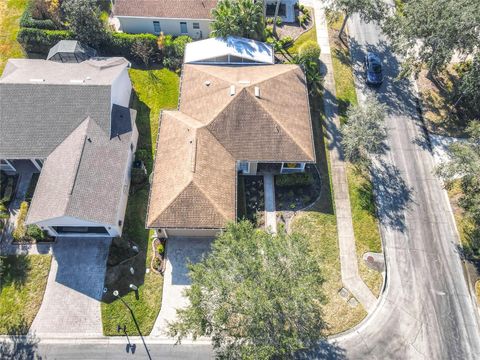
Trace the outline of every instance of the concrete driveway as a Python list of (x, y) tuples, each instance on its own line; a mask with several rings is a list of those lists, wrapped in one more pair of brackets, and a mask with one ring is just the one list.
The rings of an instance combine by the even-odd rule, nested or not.
[(165, 336), (165, 332), (168, 324), (176, 319), (176, 308), (185, 307), (188, 303), (187, 299), (183, 296), (183, 292), (191, 283), (188, 274), (187, 265), (189, 261), (194, 263), (200, 261), (203, 255), (208, 253), (213, 239), (203, 238), (170, 238), (167, 243), (167, 262), (164, 277), (162, 304), (161, 310), (150, 335), (153, 336)]
[(106, 264), (111, 238), (59, 238), (53, 248), (53, 258), (43, 302), (30, 330), (41, 336), (50, 336), (67, 335), (71, 337), (80, 336), (85, 337), (102, 335), (102, 327), (100, 307), (100, 300), (102, 295)]

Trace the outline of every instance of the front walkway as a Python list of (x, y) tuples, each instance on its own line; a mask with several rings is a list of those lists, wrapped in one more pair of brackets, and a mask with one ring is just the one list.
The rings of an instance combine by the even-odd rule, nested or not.
[(353, 226), (345, 163), (341, 146), (340, 121), (338, 115), (338, 111), (332, 61), (330, 51), (327, 22), (323, 2), (316, 1), (303, 3), (314, 6), (314, 10), (317, 38), (321, 50), (320, 59), (324, 68), (324, 92), (323, 97), (330, 159), (335, 209), (337, 224), (341, 267), (342, 283), (364, 307), (369, 313), (373, 310), (377, 300), (371, 291), (362, 280), (359, 275)]
[(102, 296), (106, 264), (111, 238), (59, 238), (56, 243), (52, 246), (53, 258), (43, 301), (39, 311), (29, 331), (41, 336), (67, 335), (71, 337), (93, 337), (102, 336), (102, 326), (100, 302)]
[(166, 255), (167, 262), (164, 277), (162, 301), (161, 310), (150, 335), (155, 337), (164, 336), (167, 329), (168, 323), (176, 320), (176, 309), (184, 307), (188, 304), (188, 300), (182, 295), (184, 291), (191, 283), (188, 273), (187, 263), (191, 262), (195, 263), (201, 260), (203, 255), (207, 253), (210, 249), (212, 239), (206, 238), (169, 238), (167, 242)]
[(264, 175), (264, 186), (265, 208), (265, 229), (272, 233), (276, 235), (277, 231), (276, 210), (275, 201), (274, 174), (268, 173)]

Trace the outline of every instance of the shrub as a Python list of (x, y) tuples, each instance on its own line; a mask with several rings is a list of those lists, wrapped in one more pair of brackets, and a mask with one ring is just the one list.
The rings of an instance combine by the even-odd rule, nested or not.
[(173, 49), (176, 57), (180, 58), (183, 60), (186, 44), (192, 42), (192, 38), (186, 35), (183, 35), (178, 37), (173, 40)]
[(304, 10), (309, 10), (304, 6), (306, 5), (301, 4), (299, 6), (299, 10), (303, 13), (306, 11)]
[(292, 37), (288, 36), (285, 36), (280, 40), (284, 49), (287, 48), (292, 45), (294, 41)]
[(12, 199), (15, 183), (15, 178), (12, 176), (8, 176), (6, 182), (5, 188), (3, 192), (3, 196), (1, 200), (2, 202), (9, 203)]
[(304, 26), (308, 19), (308, 17), (304, 14), (302, 14), (297, 17), (297, 21), (298, 20), (300, 26)]
[(108, 35), (104, 24), (101, 18), (101, 12), (100, 8), (95, 1), (89, 0), (64, 0), (62, 4), (62, 9), (69, 24), (68, 23), (69, 30), (75, 33), (76, 39), (87, 45), (95, 47), (101, 45), (105, 40)]
[(310, 40), (308, 41), (307, 41), (299, 47), (299, 55), (301, 59), (307, 62), (310, 61), (318, 61), (320, 54), (320, 48), (316, 41)]
[(159, 244), (157, 247), (157, 250), (158, 254), (162, 255), (164, 252), (165, 251), (164, 246), (163, 244)]
[(31, 238), (37, 241), (41, 241), (45, 239), (45, 233), (41, 228), (36, 225), (28, 225), (26, 231), (26, 235)]
[(156, 47), (157, 38), (156, 36), (152, 34), (130, 34), (113, 32), (108, 35), (102, 46), (102, 54), (110, 56), (120, 56), (124, 57), (128, 59), (132, 59), (132, 48), (137, 40), (141, 41), (147, 44), (154, 49), (158, 48)]
[(25, 50), (29, 52), (48, 53), (48, 50), (58, 42), (61, 40), (70, 40), (75, 38), (72, 32), (64, 30), (49, 30), (30, 28), (21, 28), (17, 36), (17, 40), (21, 43)]
[(266, 20), (266, 24), (270, 25), (273, 24), (273, 18), (271, 17), (267, 17)]
[(306, 20), (310, 19), (310, 12), (308, 8), (304, 7), (304, 9), (302, 10), (303, 16), (305, 17), (305, 21)]
[(282, 25), (282, 21), (283, 22), (281, 18), (282, 17), (277, 17), (276, 20), (276, 25), (278, 26)]
[(32, 16), (32, 11), (33, 3), (30, 3), (25, 10), (20, 18), (20, 27), (33, 28), (42, 29), (55, 30), (59, 29), (59, 25), (56, 24), (53, 20), (49, 19), (34, 19)]
[(312, 173), (294, 173), (292, 174), (284, 174), (275, 176), (275, 182), (276, 186), (280, 187), (301, 186), (308, 186), (313, 184), (314, 180)]
[(133, 184), (138, 185), (142, 184), (146, 182), (147, 178), (146, 170), (143, 168), (132, 168), (131, 173), (131, 180)]
[(28, 209), (28, 203), (26, 202), (22, 202), (20, 206), (20, 209), (18, 215), (17, 221), (17, 225), (12, 234), (14, 240), (19, 241), (23, 240), (25, 238), (27, 229), (26, 230), (25, 222), (24, 224), (27, 215)]

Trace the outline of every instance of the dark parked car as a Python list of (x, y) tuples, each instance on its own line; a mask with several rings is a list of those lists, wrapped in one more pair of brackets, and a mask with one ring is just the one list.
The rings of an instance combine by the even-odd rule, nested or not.
[(365, 58), (364, 64), (366, 81), (367, 85), (374, 85), (378, 86), (382, 84), (383, 80), (382, 64), (380, 58), (374, 53), (368, 52)]

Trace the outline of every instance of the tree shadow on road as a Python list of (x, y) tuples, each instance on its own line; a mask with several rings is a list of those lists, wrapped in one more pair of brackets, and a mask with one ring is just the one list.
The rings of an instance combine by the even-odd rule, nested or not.
[(303, 360), (321, 359), (332, 360), (342, 360), (347, 359), (344, 349), (335, 344), (332, 344), (326, 341), (322, 341), (315, 347), (310, 349), (297, 352), (294, 359)]
[(406, 184), (398, 168), (381, 160), (373, 164), (371, 173), (376, 195), (378, 216), (381, 224), (390, 228), (401, 232), (405, 231), (405, 217), (404, 213), (409, 207), (412, 200), (412, 195), (413, 189)]
[(7, 331), (9, 334), (8, 339), (0, 341), (0, 359), (19, 360), (40, 360), (43, 358), (37, 353), (39, 340), (34, 334), (22, 335), (28, 333), (28, 327), (25, 321), (21, 321), (23, 322), (17, 326), (8, 329)]

